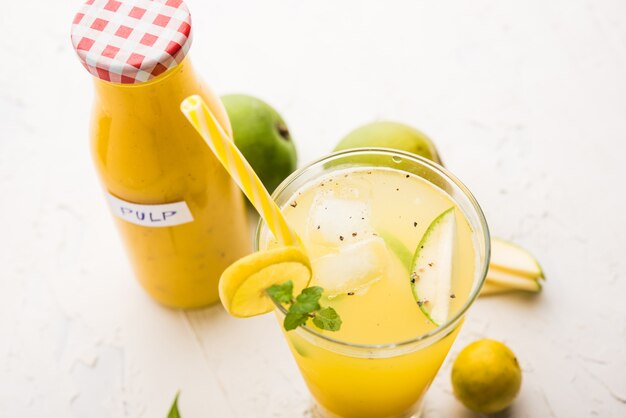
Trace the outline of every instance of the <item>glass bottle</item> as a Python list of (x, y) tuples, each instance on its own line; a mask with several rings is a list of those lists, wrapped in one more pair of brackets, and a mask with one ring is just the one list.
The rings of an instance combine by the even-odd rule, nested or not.
[(228, 117), (220, 101), (194, 72), (187, 54), (191, 41), (191, 21), (188, 9), (181, 0), (156, 1), (134, 0), (121, 2), (113, 0), (90, 0), (79, 10), (72, 27), (72, 42), (83, 65), (94, 76), (95, 90), (91, 127), (91, 145), (95, 165), (136, 275), (145, 290), (161, 304), (179, 308), (191, 308), (205, 306), (218, 300), (217, 282), (222, 271), (230, 264), (250, 251), (249, 233), (242, 194), (207, 146), (188, 123), (178, 108), (182, 100), (192, 94), (201, 94), (225, 130), (231, 133)]

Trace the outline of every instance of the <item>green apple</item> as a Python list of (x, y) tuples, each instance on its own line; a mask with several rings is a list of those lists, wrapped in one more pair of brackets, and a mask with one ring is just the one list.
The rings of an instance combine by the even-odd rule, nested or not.
[(480, 296), (486, 296), (497, 295), (511, 292), (517, 290), (513, 288), (496, 284), (486, 281), (483, 285), (480, 291)]
[(537, 260), (526, 250), (514, 243), (498, 238), (491, 238), (491, 255), (489, 267), (484, 284), (480, 293), (482, 295), (492, 295), (517, 291), (524, 291), (533, 293), (537, 293), (541, 291), (544, 278), (543, 272)]
[(334, 150), (335, 151), (357, 148), (380, 147), (389, 148), (409, 152), (421, 156), (437, 163), (441, 164), (441, 160), (433, 143), (424, 133), (410, 126), (401, 123), (388, 121), (381, 121), (372, 123), (359, 127), (351, 132), (341, 140)]
[(412, 291), (416, 301), (422, 311), (432, 323), (439, 326), (447, 321), (451, 296), (452, 270), (454, 251), (456, 240), (456, 218), (454, 206), (435, 218), (429, 226), (417, 247), (414, 255), (410, 277)]
[(297, 168), (297, 156), (296, 149), (287, 126), (280, 114), (268, 104), (257, 98), (247, 95), (234, 94), (221, 97), (229, 117), (233, 132), (233, 138), (236, 144), (270, 193), (290, 174)]
[(491, 256), (490, 265), (498, 269), (507, 271), (507, 272), (533, 279), (544, 278), (543, 272), (538, 262), (528, 251), (513, 243), (499, 238), (491, 238)]
[(486, 277), (486, 282), (495, 285), (502, 287), (506, 287), (510, 289), (526, 291), (535, 293), (541, 291), (542, 288), (541, 279), (533, 279), (495, 268), (491, 264)]

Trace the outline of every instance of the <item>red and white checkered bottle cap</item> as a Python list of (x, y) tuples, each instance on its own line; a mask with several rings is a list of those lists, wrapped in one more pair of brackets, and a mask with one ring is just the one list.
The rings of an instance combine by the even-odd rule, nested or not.
[(191, 45), (191, 19), (189, 11), (182, 0), (88, 0), (76, 15), (73, 22), (71, 34), (72, 43), (82, 63), (91, 74), (103, 80), (117, 83), (130, 84), (142, 83), (155, 77), (174, 67), (184, 59)]

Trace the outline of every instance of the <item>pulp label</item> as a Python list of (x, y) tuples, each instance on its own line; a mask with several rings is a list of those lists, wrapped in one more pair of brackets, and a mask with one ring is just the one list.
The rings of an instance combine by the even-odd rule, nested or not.
[(124, 201), (107, 193), (107, 197), (112, 211), (117, 217), (133, 224), (150, 227), (166, 227), (178, 225), (194, 221), (193, 217), (185, 201), (165, 204), (149, 205), (136, 204)]

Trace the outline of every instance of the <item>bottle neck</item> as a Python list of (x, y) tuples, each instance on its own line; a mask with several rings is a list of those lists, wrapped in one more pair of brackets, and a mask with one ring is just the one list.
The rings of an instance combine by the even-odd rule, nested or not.
[(165, 73), (147, 82), (135, 84), (123, 84), (107, 82), (96, 78), (94, 79), (96, 99), (97, 104), (107, 113), (111, 114), (120, 111), (137, 110), (137, 107), (148, 109), (157, 106), (161, 108), (173, 106), (178, 107), (186, 95), (192, 94), (200, 89), (200, 83), (193, 70), (190, 60), (186, 58), (179, 64)]

